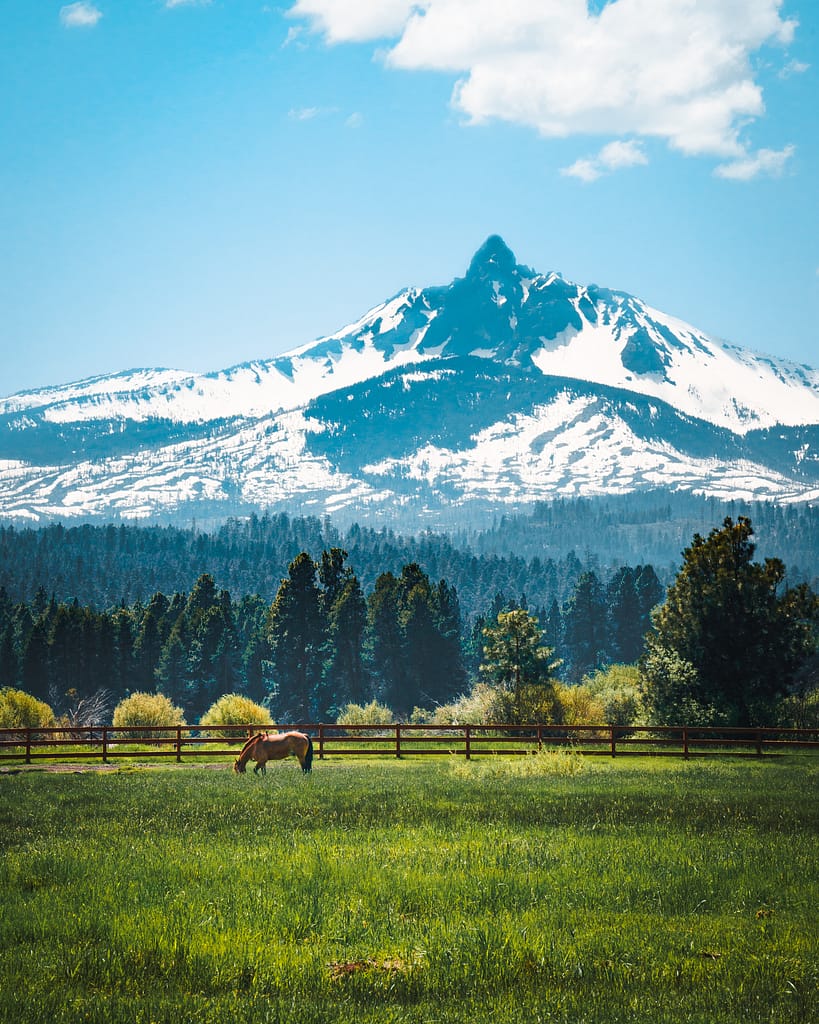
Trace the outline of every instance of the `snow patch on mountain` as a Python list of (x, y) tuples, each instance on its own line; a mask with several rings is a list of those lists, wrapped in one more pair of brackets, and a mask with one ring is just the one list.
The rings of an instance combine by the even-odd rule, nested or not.
[(553, 271), (541, 274), (519, 264), (501, 238), (492, 235), (475, 254), (465, 275), (447, 286), (405, 289), (339, 331), (272, 359), (252, 361), (206, 375), (166, 369), (133, 370), (0, 398), (0, 516), (20, 521), (100, 516), (159, 517), (200, 502), (216, 508), (300, 508), (318, 513), (357, 509), (429, 508), (475, 503), (502, 508), (563, 495), (597, 495), (657, 486), (681, 488), (724, 497), (814, 500), (819, 489), (819, 371), (729, 346), (623, 292), (574, 284)]

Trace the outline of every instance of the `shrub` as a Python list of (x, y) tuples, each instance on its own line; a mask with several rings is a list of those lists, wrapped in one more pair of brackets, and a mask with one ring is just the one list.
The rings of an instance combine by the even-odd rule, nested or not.
[(493, 720), (492, 713), (496, 695), (496, 689), (485, 682), (478, 682), (470, 691), (451, 703), (439, 706), (431, 710), (419, 709), (413, 713), (412, 721), (421, 724), (448, 725), (471, 724), (486, 724)]
[(0, 692), (0, 728), (46, 728), (54, 726), (55, 722), (54, 712), (50, 706), (23, 691), (11, 688), (2, 688)]
[[(271, 726), (273, 722), (268, 709), (245, 696), (233, 693), (224, 695), (216, 701), (200, 719), (200, 726)], [(225, 737), (238, 738), (245, 737), (248, 731), (242, 727), (230, 730), (220, 730), (217, 735)]]
[(552, 723), (555, 719), (555, 711), (560, 710), (553, 685), (527, 684), (521, 686), (517, 694), (486, 682), (477, 682), (469, 692), (450, 704), (440, 706), (430, 711), (416, 710), (411, 720), (420, 724), (448, 725), (471, 724), (479, 725), (498, 724)]
[(806, 694), (795, 694), (784, 699), (779, 706), (778, 713), (778, 723), (784, 727), (789, 727), (805, 729), (819, 729), (819, 690), (815, 690)]
[(346, 726), (369, 725), (387, 725), (395, 723), (395, 718), (391, 709), (373, 699), (368, 705), (362, 705), (351, 703), (347, 704), (340, 712), (336, 720), (336, 724)]
[(603, 702), (585, 685), (581, 684), (576, 685), (556, 684), (556, 721), (560, 724), (573, 726), (578, 725), (598, 725), (604, 723), (605, 719)]
[(614, 664), (603, 670), (599, 670), (583, 678), (583, 684), (602, 705), (604, 722), (611, 725), (624, 726), (643, 724), (643, 709), (639, 668), (635, 665)]
[[(118, 728), (134, 728), (133, 734), (123, 734), (131, 738), (156, 738), (167, 729), (186, 724), (181, 708), (175, 707), (168, 697), (163, 694), (151, 694), (137, 691), (121, 701), (114, 710), (113, 725)], [(155, 733), (147, 733), (143, 731), (145, 727), (154, 727), (159, 731)]]

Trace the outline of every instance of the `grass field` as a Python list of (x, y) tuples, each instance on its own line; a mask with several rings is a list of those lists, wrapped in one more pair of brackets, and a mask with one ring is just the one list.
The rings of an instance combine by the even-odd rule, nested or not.
[(171, 1024), (222, 1022), (471, 1022), (699, 1022), (806, 1022), (819, 1019), (819, 758), (594, 761), (574, 755), (544, 754), (521, 758), (325, 761), (304, 777), (294, 761), (270, 766), (267, 777), (235, 776), (225, 766), (119, 767), (102, 771), (49, 772), (39, 768), (0, 773), (0, 1021)]

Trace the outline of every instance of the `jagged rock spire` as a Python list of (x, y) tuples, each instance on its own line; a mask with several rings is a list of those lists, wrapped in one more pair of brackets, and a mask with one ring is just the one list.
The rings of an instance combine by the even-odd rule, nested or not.
[(505, 275), (513, 271), (516, 266), (516, 257), (500, 235), (490, 235), (483, 244), (476, 252), (472, 259), (467, 273), (468, 277), (489, 275), (494, 276)]

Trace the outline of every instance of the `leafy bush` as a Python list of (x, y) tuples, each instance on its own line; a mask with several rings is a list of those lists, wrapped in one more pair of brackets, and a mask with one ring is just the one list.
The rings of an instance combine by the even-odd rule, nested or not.
[[(119, 728), (134, 728), (133, 734), (123, 734), (131, 738), (157, 738), (164, 730), (185, 724), (182, 709), (175, 706), (166, 695), (135, 692), (120, 702), (113, 711), (113, 726)], [(147, 733), (143, 731), (144, 727), (156, 727), (158, 733)]]
[(439, 706), (431, 710), (417, 708), (412, 717), (413, 722), (419, 724), (450, 725), (469, 724), (487, 724), (493, 721), (492, 714), (497, 694), (495, 687), (480, 681), (470, 691), (451, 703)]
[(627, 726), (643, 724), (643, 706), (640, 685), (640, 669), (635, 665), (614, 664), (583, 678), (583, 684), (602, 706), (603, 712), (603, 721), (610, 725)]
[(680, 656), (677, 651), (654, 643), (640, 661), (640, 683), (643, 700), (648, 712), (649, 724), (713, 726), (728, 724), (726, 711), (700, 699), (701, 690), (697, 668), (693, 664)]
[(336, 724), (348, 726), (365, 725), (393, 724), (395, 720), (394, 714), (390, 708), (374, 700), (365, 706), (353, 703), (347, 704), (341, 711), (336, 720)]
[(0, 692), (0, 728), (46, 728), (54, 726), (55, 720), (52, 708), (47, 704), (20, 690), (9, 688), (2, 688)]
[(469, 692), (450, 704), (440, 706), (430, 711), (416, 709), (411, 720), (420, 724), (448, 725), (471, 724), (477, 725), (538, 723), (550, 724), (556, 721), (556, 712), (560, 711), (553, 684), (522, 684), (516, 693), (485, 682), (477, 682)]
[[(268, 709), (243, 695), (233, 693), (224, 695), (216, 701), (200, 719), (200, 726), (271, 726), (273, 722)], [(246, 729), (238, 728), (231, 730), (219, 731), (218, 736), (240, 738), (246, 735)]]
[(556, 685), (556, 706), (555, 719), (558, 724), (571, 725), (598, 725), (604, 723), (605, 719), (603, 702), (584, 684), (570, 685), (560, 683)]
[(806, 694), (795, 694), (786, 698), (780, 703), (778, 711), (778, 723), (784, 727), (789, 727), (805, 729), (819, 729), (819, 689)]

